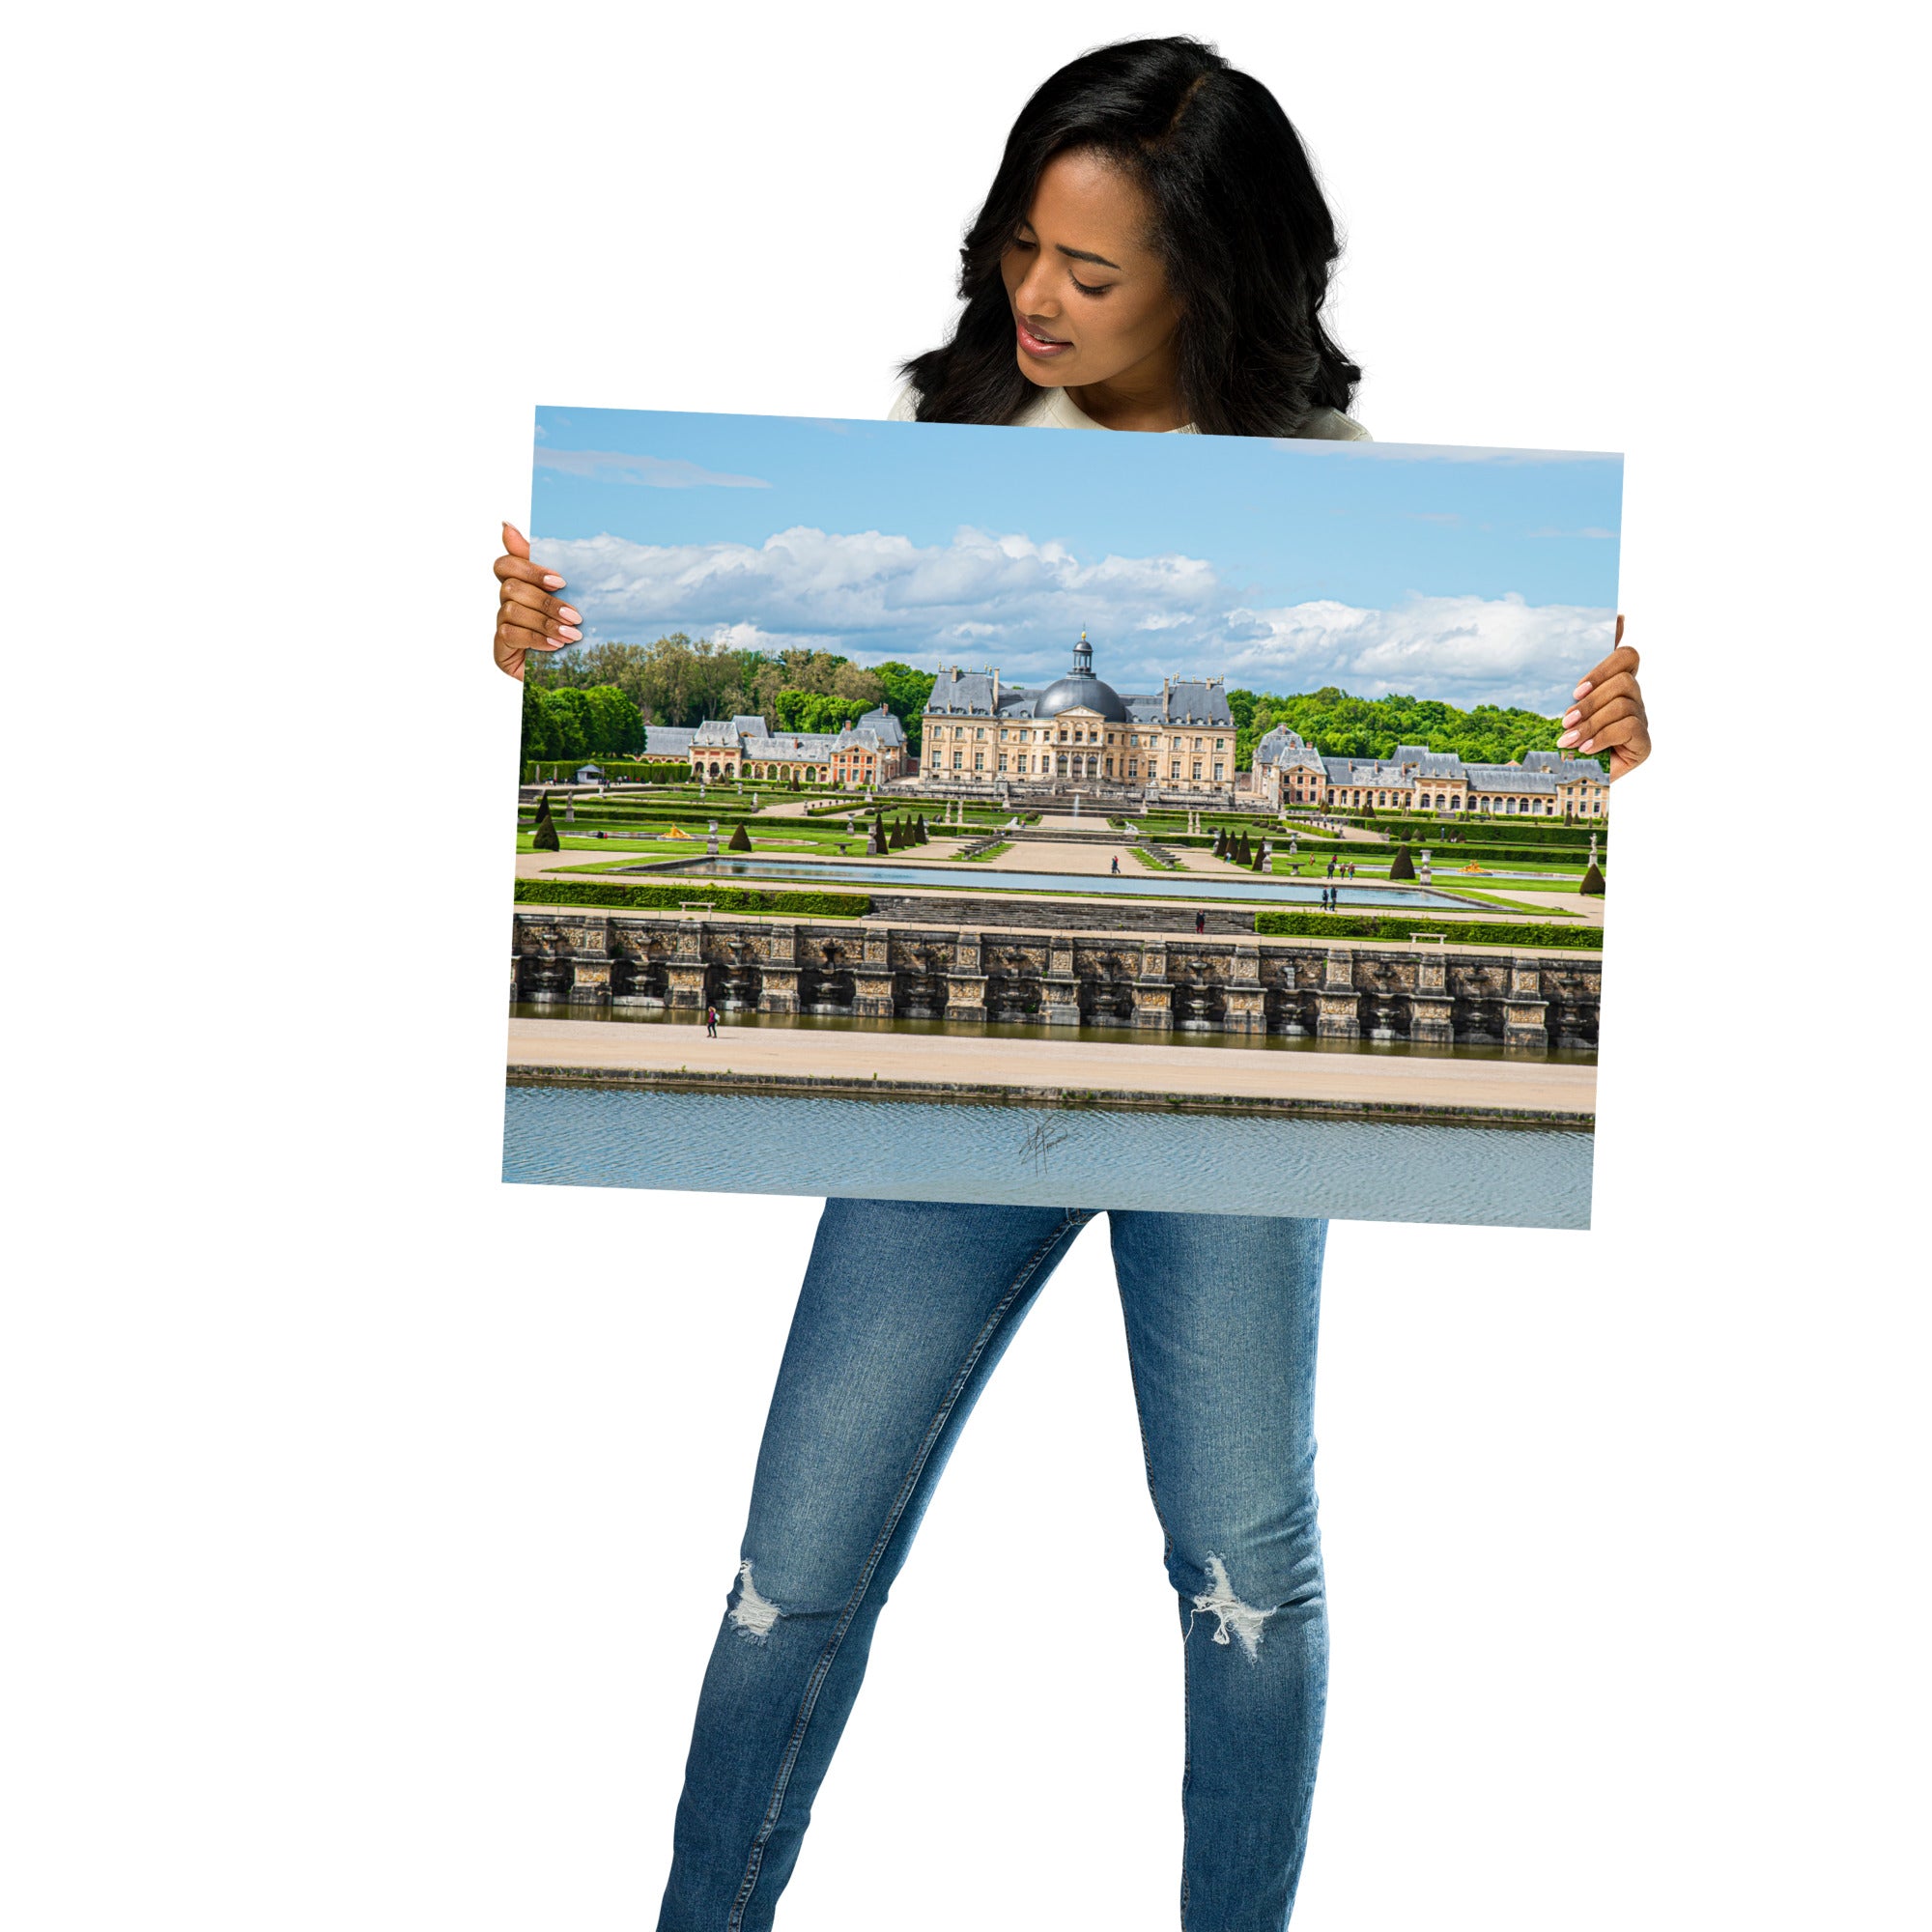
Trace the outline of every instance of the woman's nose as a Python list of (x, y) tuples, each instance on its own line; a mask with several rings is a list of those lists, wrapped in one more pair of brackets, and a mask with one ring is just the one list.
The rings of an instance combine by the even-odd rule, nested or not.
[(1045, 271), (1046, 264), (1037, 255), (1015, 293), (1015, 305), (1021, 314), (1037, 317), (1044, 321), (1057, 318), (1060, 303), (1051, 292)]

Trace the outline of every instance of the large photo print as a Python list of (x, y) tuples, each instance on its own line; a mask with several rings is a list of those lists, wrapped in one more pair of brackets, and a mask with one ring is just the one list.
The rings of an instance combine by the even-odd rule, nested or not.
[(1588, 1223), (1609, 836), (1609, 773), (1563, 726), (1578, 680), (1611, 648), (1622, 465), (1614, 455), (1151, 435), (1024, 435), (975, 426), (547, 409), (537, 416), (532, 554), (566, 582), (583, 639), (526, 669), (520, 759), (504, 1174), (509, 1180), (1584, 1228)]

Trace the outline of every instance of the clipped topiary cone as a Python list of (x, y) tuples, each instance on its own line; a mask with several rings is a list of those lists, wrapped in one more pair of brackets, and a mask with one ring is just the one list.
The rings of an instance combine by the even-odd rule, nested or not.
[(561, 851), (560, 838), (551, 813), (548, 792), (546, 790), (540, 798), (532, 838), (533, 849), (553, 852)]
[(1579, 893), (1586, 895), (1605, 895), (1605, 884), (1604, 876), (1598, 866), (1593, 863), (1587, 868), (1578, 889)]
[(745, 826), (741, 821), (735, 828), (727, 844), (728, 850), (750, 852), (753, 848)]
[(1416, 876), (1407, 844), (1399, 847), (1390, 867), (1388, 876), (1390, 880), (1413, 880)]
[(920, 812), (915, 821), (915, 830), (914, 834), (916, 842), (922, 844), (929, 842), (930, 836), (926, 828), (923, 814)]

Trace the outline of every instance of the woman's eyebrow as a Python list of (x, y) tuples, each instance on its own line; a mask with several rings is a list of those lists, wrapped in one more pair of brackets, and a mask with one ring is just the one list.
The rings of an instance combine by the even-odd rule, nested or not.
[(1056, 244), (1057, 252), (1070, 259), (1105, 267), (1123, 273), (1119, 265), (1094, 252), (1067, 247), (1064, 244)]

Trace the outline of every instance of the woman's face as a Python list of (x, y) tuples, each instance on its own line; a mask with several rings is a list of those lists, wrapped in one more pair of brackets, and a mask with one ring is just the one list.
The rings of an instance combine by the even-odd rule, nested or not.
[(1001, 259), (1003, 275), (1014, 315), (1018, 367), (1036, 384), (1074, 388), (1124, 381), (1169, 379), (1172, 344), (1179, 313), (1148, 238), (1153, 229), (1152, 211), (1136, 183), (1113, 161), (1090, 151), (1056, 156), (1042, 173), (1032, 206)]

